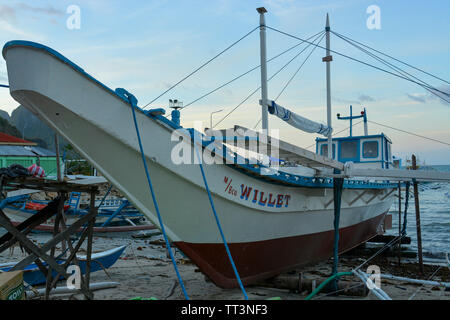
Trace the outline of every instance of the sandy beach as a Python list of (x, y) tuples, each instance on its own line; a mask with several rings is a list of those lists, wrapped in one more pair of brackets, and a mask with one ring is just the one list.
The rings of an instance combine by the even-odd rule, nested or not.
[[(161, 235), (155, 235), (149, 238), (135, 239), (130, 236), (120, 237), (94, 237), (93, 250), (97, 252), (106, 250), (123, 245), (127, 245), (127, 249), (113, 266), (105, 271), (98, 271), (91, 274), (91, 283), (106, 282), (119, 282), (118, 287), (94, 291), (94, 300), (127, 300), (139, 297), (144, 298), (154, 298), (160, 300), (184, 300), (184, 295), (178, 283), (174, 269), (166, 250)], [(174, 249), (178, 267), (190, 300), (243, 300), (244, 296), (239, 288), (231, 289), (223, 289), (216, 286), (203, 275), (193, 263), (178, 250)], [(397, 258), (390, 258), (380, 255), (362, 268), (363, 272), (371, 263), (380, 266), (381, 272), (400, 276), (437, 281), (450, 281), (449, 269), (444, 265), (425, 265), (425, 276), (418, 276), (418, 266), (413, 259), (402, 258), (402, 266), (398, 267)], [(394, 300), (450, 300), (450, 292), (438, 287), (413, 284), (402, 281), (381, 279), (381, 288)], [(250, 300), (261, 300), (275, 298), (283, 300), (303, 300), (308, 295), (308, 291), (296, 292), (285, 289), (270, 288), (259, 286), (246, 286), (246, 291)], [(317, 285), (331, 273), (332, 260), (294, 270), (289, 274), (294, 275), (300, 272), (305, 279), (318, 279)], [(339, 271), (349, 271), (364, 262), (368, 257), (356, 257), (350, 254), (346, 254), (340, 257)], [(319, 294), (313, 299), (346, 300), (379, 300), (372, 292), (365, 297), (345, 296), (341, 295)], [(17, 246), (12, 254), (8, 250), (0, 254), (0, 263), (16, 261), (26, 257)], [(51, 299), (83, 299), (82, 294), (64, 294), (62, 295), (52, 295)], [(44, 243), (50, 236), (45, 234), (33, 234), (29, 237), (38, 244)], [(341, 283), (354, 283), (360, 280), (355, 277), (342, 277)], [(59, 281), (58, 286), (65, 286), (65, 281)]]

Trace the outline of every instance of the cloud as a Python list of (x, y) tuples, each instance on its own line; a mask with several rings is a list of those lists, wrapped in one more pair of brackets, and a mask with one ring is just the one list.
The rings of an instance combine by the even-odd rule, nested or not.
[(366, 94), (359, 94), (359, 96), (355, 99), (339, 98), (341, 97), (332, 96), (333, 101), (340, 103), (349, 104), (354, 104), (358, 105), (359, 104), (363, 104), (368, 102), (372, 102), (376, 101), (376, 99)]
[(6, 5), (0, 5), (0, 20), (11, 22), (14, 22), (16, 19), (16, 11), (13, 7)]
[(39, 13), (52, 16), (64, 16), (65, 14), (64, 10), (58, 9), (48, 4), (48, 5), (44, 7), (32, 6), (28, 4), (24, 3), (17, 3), (15, 7), (20, 10), (33, 12), (34, 13)]
[(358, 97), (359, 101), (362, 102), (372, 102), (376, 100), (372, 97), (368, 95), (364, 94), (360, 94)]
[(36, 35), (27, 32), (21, 29), (16, 27), (10, 23), (4, 20), (1, 20), (0, 18), (0, 30), (5, 32), (8, 33), (15, 34), (13, 35), (18, 36), (26, 38), (36, 38)]

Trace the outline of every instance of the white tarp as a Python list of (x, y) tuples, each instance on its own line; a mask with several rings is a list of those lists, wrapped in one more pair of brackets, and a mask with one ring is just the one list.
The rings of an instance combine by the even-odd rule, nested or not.
[[(327, 136), (331, 133), (333, 129), (327, 126), (310, 120), (300, 116), (288, 110), (277, 104), (273, 100), (268, 100), (268, 109), (270, 113), (277, 116), (291, 125), (296, 128), (310, 133), (318, 133)], [(260, 99), (260, 105), (262, 102)]]

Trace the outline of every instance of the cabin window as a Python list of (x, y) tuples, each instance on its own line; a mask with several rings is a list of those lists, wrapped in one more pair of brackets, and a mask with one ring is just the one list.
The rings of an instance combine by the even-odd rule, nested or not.
[(348, 141), (341, 141), (340, 144), (340, 160), (346, 160), (359, 161), (359, 157), (358, 150), (359, 140), (350, 140)]
[[(322, 144), (321, 146), (321, 150), (320, 154), (327, 157), (328, 155), (328, 144)], [(335, 152), (336, 148), (335, 144), (332, 144), (332, 157), (334, 160), (335, 156)]]
[(363, 143), (363, 157), (366, 158), (378, 158), (379, 153), (378, 148), (378, 141), (367, 141)]

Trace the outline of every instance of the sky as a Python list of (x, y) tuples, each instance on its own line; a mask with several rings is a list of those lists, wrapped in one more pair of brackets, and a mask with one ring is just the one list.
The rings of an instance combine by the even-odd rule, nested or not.
[[(134, 93), (142, 108), (194, 70), (258, 26), (259, 16), (255, 9), (264, 6), (267, 10), (266, 25), (303, 39), (324, 30), (326, 14), (330, 16), (331, 30), (360, 42), (445, 80), (450, 82), (450, 2), (445, 0), (416, 1), (398, 0), (379, 1), (349, 0), (344, 1), (248, 0), (158, 0), (144, 1), (88, 0), (28, 1), (0, 0), (0, 43), (20, 39), (42, 43), (56, 50), (80, 66), (88, 73), (112, 89), (122, 87)], [(355, 113), (359, 113), (364, 106), (371, 121), (450, 144), (450, 104), (433, 95), (418, 85), (350, 60), (332, 52), (331, 75), (331, 90), (334, 133), (349, 127), (348, 121), (337, 120), (335, 114), (348, 115), (351, 104)], [(311, 51), (310, 57), (279, 97), (276, 102), (311, 120), (326, 123), (326, 87), (324, 50), (310, 46), (271, 80), (268, 85), (269, 99), (275, 99)], [(259, 31), (256, 30), (229, 50), (151, 104), (146, 108), (168, 107), (168, 99), (178, 99), (186, 105), (244, 72), (259, 65)], [(191, 127), (197, 121), (202, 121), (203, 127), (210, 127), (211, 112), (223, 110), (213, 114), (213, 122), (218, 122), (260, 85), (260, 73), (258, 68), (242, 78), (183, 109), (181, 113), (182, 126)], [(450, 164), (450, 146), (401, 132), (369, 122), (369, 134), (385, 133), (392, 139), (394, 155), (408, 159), (413, 153), (428, 164)], [(261, 117), (258, 102), (261, 94), (257, 92), (217, 125), (218, 129), (229, 128), (236, 124), (251, 128), (255, 127)], [(313, 150), (315, 135), (296, 130), (273, 116), (269, 116), (269, 129), (278, 129), (281, 139)], [(298, 43), (297, 39), (267, 29), (267, 57), (272, 57)], [(385, 69), (380, 63), (332, 34), (331, 49)], [(395, 63), (404, 70), (439, 90), (450, 92), (450, 84), (399, 64)], [(267, 64), (269, 78), (306, 46), (301, 45)], [(7, 89), (1, 89), (0, 94), (0, 109), (11, 113), (19, 104), (11, 98)], [(0, 84), (8, 83), (6, 65), (2, 57), (0, 61)], [(354, 135), (363, 135), (363, 124), (356, 124), (353, 130)], [(374, 16), (373, 6), (379, 9), (378, 14)], [(337, 136), (349, 135), (347, 130)], [(74, 6), (80, 14), (75, 16)]]

